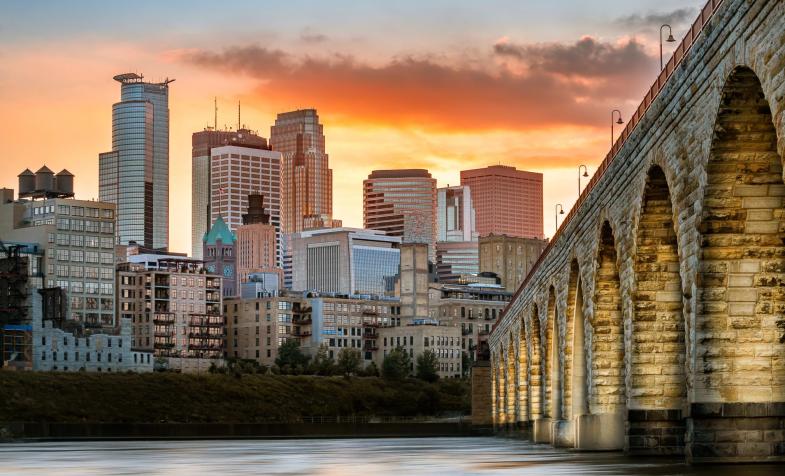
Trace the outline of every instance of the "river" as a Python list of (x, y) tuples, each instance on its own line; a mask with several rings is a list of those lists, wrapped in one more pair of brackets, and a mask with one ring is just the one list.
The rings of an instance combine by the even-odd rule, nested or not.
[(677, 459), (652, 459), (627, 457), (616, 453), (576, 453), (511, 439), (488, 437), (461, 438), (310, 439), (272, 440), (102, 441), (14, 443), (0, 445), (0, 474), (27, 476), (32, 475), (80, 476), (93, 475), (273, 475), (403, 475), (418, 474), (427, 475), (464, 474), (487, 475), (563, 475), (570, 474), (593, 475), (703, 475), (720, 476), (740, 474), (758, 476), (783, 474), (783, 466), (765, 465), (702, 467), (689, 467)]

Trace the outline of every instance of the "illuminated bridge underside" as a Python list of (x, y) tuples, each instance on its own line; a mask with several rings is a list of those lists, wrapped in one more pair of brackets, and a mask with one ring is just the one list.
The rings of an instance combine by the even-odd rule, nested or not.
[(785, 0), (723, 0), (680, 62), (608, 163), (516, 295), (490, 337), (492, 416), (498, 430), (527, 432), (536, 441), (587, 450), (621, 449), (638, 454), (685, 454), (691, 461), (785, 461), (785, 188), (782, 163), (785, 134)]

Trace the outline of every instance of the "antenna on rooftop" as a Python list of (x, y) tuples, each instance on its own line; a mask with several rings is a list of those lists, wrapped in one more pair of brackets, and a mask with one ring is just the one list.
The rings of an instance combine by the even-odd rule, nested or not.
[(238, 99), (238, 125), (237, 130), (239, 131), (241, 127), (240, 110), (240, 102)]
[(214, 124), (216, 132), (218, 130), (217, 125), (217, 114), (218, 110), (217, 105), (217, 97), (218, 96), (214, 97)]

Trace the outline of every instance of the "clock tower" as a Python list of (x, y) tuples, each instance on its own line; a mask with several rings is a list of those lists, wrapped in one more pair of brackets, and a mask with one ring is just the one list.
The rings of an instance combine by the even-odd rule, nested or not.
[(209, 231), (203, 236), (203, 257), (206, 271), (210, 274), (216, 274), (224, 277), (224, 281), (223, 289), (224, 291), (224, 297), (232, 297), (237, 295), (236, 250), (236, 238), (220, 215), (213, 224)]

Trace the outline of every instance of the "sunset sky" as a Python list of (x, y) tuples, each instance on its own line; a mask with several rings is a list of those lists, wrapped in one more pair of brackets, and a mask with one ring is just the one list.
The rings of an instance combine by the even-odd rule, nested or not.
[[(626, 121), (658, 73), (658, 28), (668, 22), (679, 40), (704, 2), (700, 0), (395, 1), (145, 2), (68, 1), (58, 2), (4, 0), (0, 7), (0, 141), (2, 148), (0, 187), (17, 188), (16, 175), (26, 167), (35, 170), (43, 164), (57, 171), (65, 167), (76, 175), (77, 198), (97, 198), (98, 153), (111, 150), (111, 105), (119, 100), (120, 87), (111, 77), (124, 72), (143, 73), (147, 79), (177, 78), (170, 86), (170, 249), (180, 252), (190, 250), (191, 134), (213, 123), (213, 96), (218, 96), (219, 126), (237, 127), (237, 101), (242, 101), (242, 122), (267, 138), (276, 113), (315, 106), (325, 127), (326, 145), (334, 175), (334, 215), (349, 226), (362, 226), (362, 181), (373, 168), (428, 168), (442, 185), (459, 184), (459, 170), (501, 163), (544, 173), (545, 233), (554, 233), (554, 205), (561, 202), (567, 210), (577, 197), (577, 166), (587, 164), (591, 174), (610, 146), (610, 110), (620, 108)], [(666, 60), (674, 44), (666, 44)]]

